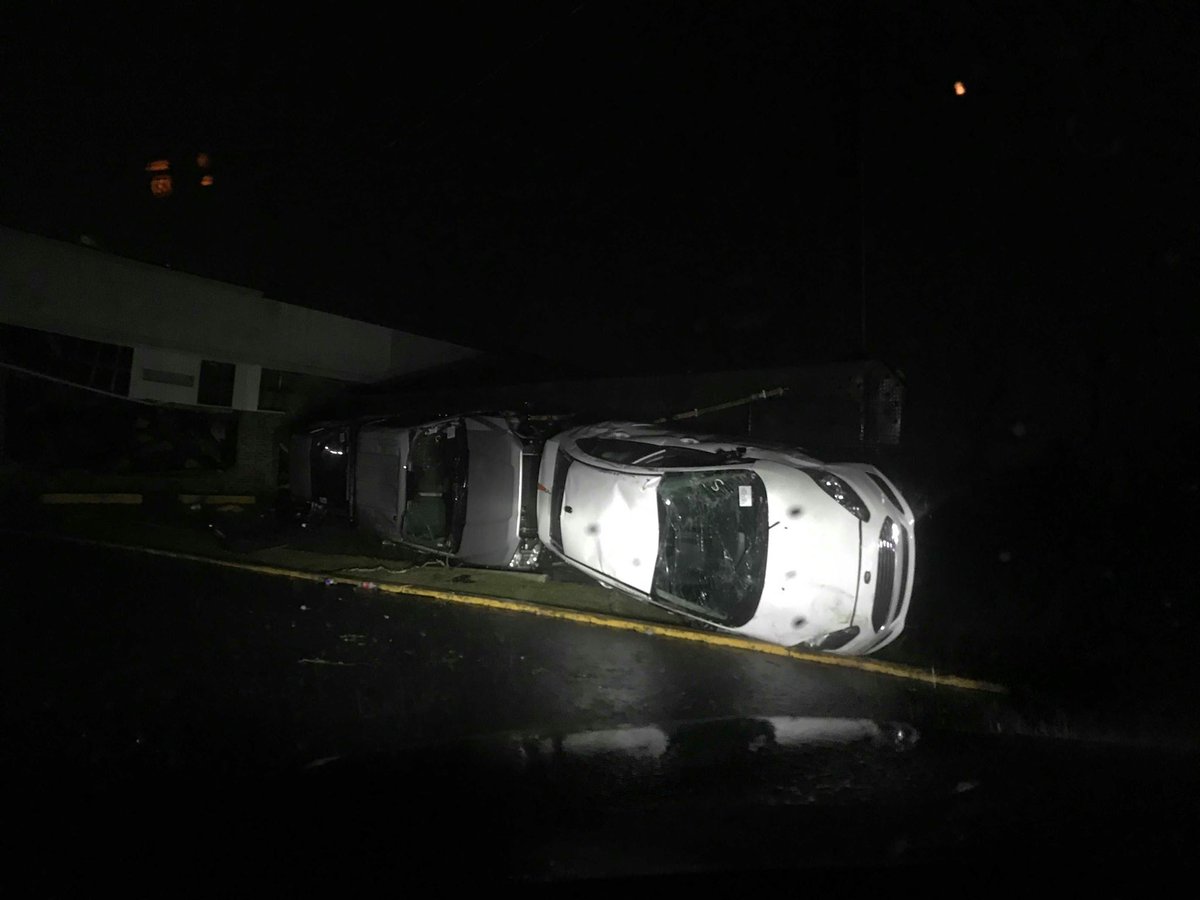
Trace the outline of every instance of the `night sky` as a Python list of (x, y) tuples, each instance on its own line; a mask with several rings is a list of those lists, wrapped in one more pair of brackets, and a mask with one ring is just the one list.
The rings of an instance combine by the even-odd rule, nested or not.
[[(54, 2), (7, 7), (0, 68), (0, 223), (73, 240), (85, 234), (102, 249), (262, 289), (270, 296), (482, 348), (532, 353), (597, 371), (712, 369), (876, 357), (914, 372), (992, 373), (1022, 366), (1025, 381), (1127, 370), (1146, 383), (1179, 380), (1198, 350), (1190, 322), (1199, 234), (1192, 199), (1197, 156), (1196, 7), (1182, 3), (889, 4), (576, 0), (566, 2), (327, 8), (319, 16), (283, 6), (273, 15), (209, 3), (184, 16), (150, 5), (136, 13)], [(180, 162), (176, 194), (166, 201), (150, 197), (145, 163), (166, 156)], [(197, 150), (211, 154), (215, 184), (203, 192), (184, 175)]]

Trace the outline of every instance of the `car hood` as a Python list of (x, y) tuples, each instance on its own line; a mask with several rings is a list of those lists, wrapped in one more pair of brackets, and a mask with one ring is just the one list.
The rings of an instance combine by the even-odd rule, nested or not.
[(754, 467), (767, 489), (770, 526), (766, 577), (756, 616), (738, 631), (766, 640), (789, 645), (811, 640), (853, 623), (860, 566), (860, 521), (822, 491), (810, 477), (798, 469), (774, 463), (760, 463)]
[(569, 471), (565, 487), (561, 520), (563, 549), (568, 557), (646, 594), (650, 593), (657, 554), (659, 529), (657, 501), (657, 488), (661, 478), (656, 475), (636, 475), (599, 469), (577, 461)]

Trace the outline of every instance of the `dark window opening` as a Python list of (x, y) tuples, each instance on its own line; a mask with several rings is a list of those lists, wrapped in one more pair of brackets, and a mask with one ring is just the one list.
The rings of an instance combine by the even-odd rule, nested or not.
[(0, 361), (65, 381), (122, 396), (128, 396), (133, 351), (131, 347), (87, 340), (19, 326), (0, 324)]
[(235, 364), (202, 360), (201, 365), (197, 402), (202, 405), (221, 406), (228, 407), (232, 405), (236, 368)]

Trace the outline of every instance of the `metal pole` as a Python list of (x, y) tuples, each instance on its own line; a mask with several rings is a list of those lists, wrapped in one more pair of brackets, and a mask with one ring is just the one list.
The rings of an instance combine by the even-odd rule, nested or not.
[(653, 420), (655, 424), (661, 424), (670, 421), (675, 421), (690, 418), (697, 418), (708, 413), (726, 410), (758, 401), (781, 396), (789, 390), (783, 386), (770, 389), (764, 389), (748, 396), (704, 408), (698, 408), (673, 415)]

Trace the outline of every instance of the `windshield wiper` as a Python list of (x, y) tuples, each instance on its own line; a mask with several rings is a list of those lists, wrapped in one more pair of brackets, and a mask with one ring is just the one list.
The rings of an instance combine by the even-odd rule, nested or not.
[(644, 465), (649, 461), (662, 456), (666, 453), (666, 448), (662, 448), (637, 459), (632, 462), (631, 465)]

